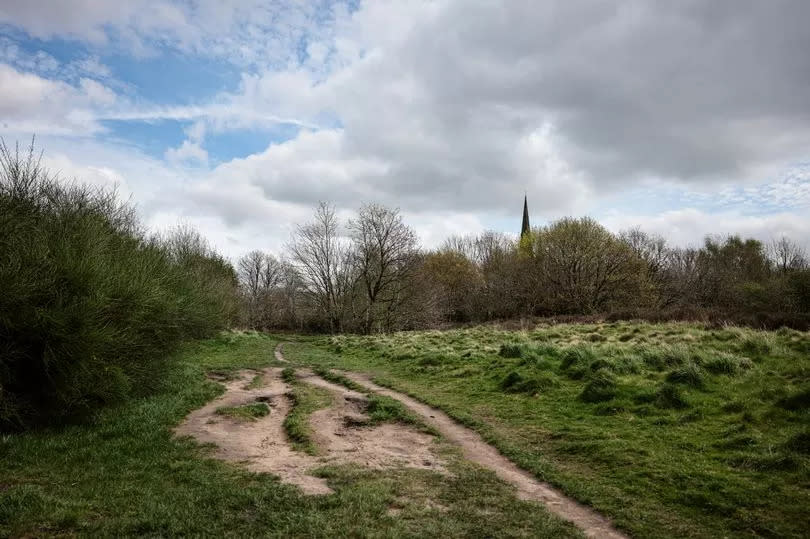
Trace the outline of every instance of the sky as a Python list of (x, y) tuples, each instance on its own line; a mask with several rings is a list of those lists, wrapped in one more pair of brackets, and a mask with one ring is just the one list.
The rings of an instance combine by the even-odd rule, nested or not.
[(146, 226), (158, 231), (181, 223), (195, 226), (222, 252), (233, 259), (255, 248), (279, 254), (297, 223), (308, 222), (318, 201), (330, 201), (345, 218), (366, 201), (398, 207), (427, 247), (438, 246), (446, 236), (491, 230), (519, 233), (524, 192), (535, 227), (567, 215), (590, 215), (615, 232), (635, 226), (663, 235), (674, 245), (699, 245), (706, 234), (737, 233), (766, 241), (787, 235), (810, 249), (810, 3), (804, 0), (560, 1), (411, 0), (407, 1), (163, 0), (4, 0), (0, 5), (0, 134), (7, 144), (35, 140), (47, 166), (65, 179), (112, 188), (136, 205)]

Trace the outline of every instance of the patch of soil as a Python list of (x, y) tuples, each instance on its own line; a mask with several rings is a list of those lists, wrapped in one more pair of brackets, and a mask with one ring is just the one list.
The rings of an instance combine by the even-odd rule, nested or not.
[(333, 396), (333, 406), (314, 412), (310, 418), (310, 425), (313, 431), (315, 444), (325, 451), (329, 462), (353, 462), (377, 469), (399, 466), (445, 472), (443, 465), (432, 451), (434, 437), (420, 432), (412, 426), (398, 423), (385, 423), (371, 427), (364, 425), (369, 419), (365, 412), (367, 399), (365, 395), (327, 381), (302, 368), (299, 372), (299, 379), (304, 382), (330, 391)]
[(283, 355), (283, 342), (279, 342), (275, 348), (274, 353), (275, 359), (280, 362), (288, 363), (288, 362)]
[[(290, 400), (286, 396), (291, 388), (281, 380), (279, 367), (264, 370), (265, 386), (254, 389), (246, 389), (246, 384), (256, 373), (252, 371), (240, 371), (238, 378), (225, 383), (226, 391), (222, 396), (190, 414), (174, 431), (179, 436), (191, 436), (200, 442), (216, 445), (214, 456), (224, 460), (243, 463), (252, 471), (274, 473), (284, 482), (297, 485), (307, 494), (324, 494), (332, 492), (323, 479), (311, 475), (312, 470), (326, 464), (340, 464), (353, 463), (377, 469), (403, 466), (440, 471), (444, 471), (442, 464), (432, 452), (433, 436), (422, 433), (410, 426), (398, 424), (383, 424), (375, 427), (359, 426), (347, 426), (347, 418), (356, 421), (368, 420), (365, 411), (366, 396), (328, 382), (305, 370), (299, 377), (302, 381), (328, 390), (333, 394), (333, 406), (312, 413), (310, 420), (314, 441), (321, 451), (321, 455), (313, 456), (293, 450), (288, 442), (282, 423), (290, 409)], [(270, 414), (250, 422), (242, 422), (216, 413), (217, 408), (245, 405), (254, 402), (266, 402), (270, 407)]]
[[(202, 443), (216, 445), (214, 456), (223, 460), (244, 463), (250, 471), (272, 473), (279, 476), (282, 481), (297, 485), (307, 494), (323, 494), (331, 492), (324, 479), (311, 476), (306, 472), (319, 463), (314, 458), (290, 449), (283, 427), (283, 422), (290, 408), (289, 399), (285, 397), (290, 388), (280, 380), (280, 369), (266, 369), (265, 374), (266, 386), (254, 390), (245, 389), (245, 383), (256, 374), (251, 371), (240, 371), (239, 378), (225, 383), (226, 391), (222, 396), (199, 409), (191, 412), (175, 430), (178, 436), (190, 436)], [(270, 414), (250, 422), (242, 422), (215, 413), (217, 408), (228, 406), (237, 406), (257, 401), (258, 398), (272, 406)]]

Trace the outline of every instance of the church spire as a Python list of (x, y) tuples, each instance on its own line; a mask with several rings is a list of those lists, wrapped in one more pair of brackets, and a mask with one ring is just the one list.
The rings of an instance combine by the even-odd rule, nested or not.
[(525, 194), (524, 199), (524, 205), (522, 222), (521, 231), (521, 236), (520, 234), (521, 239), (530, 233), (530, 226), (528, 208), (527, 201), (527, 197)]

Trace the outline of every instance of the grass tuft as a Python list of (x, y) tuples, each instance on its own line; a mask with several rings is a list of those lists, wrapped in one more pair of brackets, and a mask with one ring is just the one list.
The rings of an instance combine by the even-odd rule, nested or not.
[(258, 402), (232, 407), (221, 407), (216, 409), (215, 414), (222, 415), (235, 419), (243, 421), (254, 421), (261, 417), (267, 416), (270, 412), (270, 407), (265, 403)]
[(617, 392), (617, 384), (615, 376), (603, 368), (592, 374), (589, 380), (585, 386), (579, 397), (582, 401), (590, 403), (596, 403), (610, 400), (614, 398)]

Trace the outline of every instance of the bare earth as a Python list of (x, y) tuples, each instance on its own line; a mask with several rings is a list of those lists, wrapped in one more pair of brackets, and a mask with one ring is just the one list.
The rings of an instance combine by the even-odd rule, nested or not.
[[(193, 412), (176, 429), (176, 435), (193, 437), (201, 442), (215, 444), (216, 458), (243, 463), (252, 471), (274, 473), (284, 482), (298, 485), (306, 494), (326, 494), (332, 492), (323, 479), (310, 474), (324, 464), (353, 463), (376, 469), (404, 466), (446, 473), (443, 463), (434, 453), (434, 438), (407, 425), (388, 423), (374, 427), (363, 426), (367, 396), (326, 381), (305, 368), (296, 370), (300, 381), (328, 390), (332, 395), (333, 405), (310, 415), (310, 426), (320, 455), (312, 456), (292, 449), (283, 428), (283, 422), (290, 409), (289, 386), (282, 381), (278, 367), (262, 370), (264, 385), (255, 389), (247, 389), (247, 384), (256, 373), (252, 371), (240, 371), (238, 379), (225, 383), (226, 391), (221, 397)], [(521, 469), (488, 444), (475, 432), (459, 424), (444, 413), (404, 394), (375, 384), (366, 375), (344, 372), (346, 376), (370, 391), (396, 399), (441, 433), (446, 439), (460, 447), (465, 458), (493, 471), (500, 479), (514, 486), (520, 499), (540, 502), (556, 515), (575, 524), (589, 537), (610, 538), (626, 538), (606, 518)], [(252, 421), (244, 421), (216, 414), (218, 407), (249, 404), (258, 401), (268, 402), (270, 414)], [(275, 359), (285, 362), (282, 343), (275, 348)]]
[[(432, 451), (434, 438), (407, 425), (389, 423), (373, 427), (362, 426), (362, 422), (368, 419), (363, 413), (367, 399), (364, 395), (330, 383), (303, 369), (299, 375), (302, 381), (327, 389), (333, 395), (333, 406), (311, 414), (310, 425), (321, 454), (314, 456), (292, 449), (284, 431), (283, 422), (290, 409), (289, 388), (280, 378), (281, 369), (271, 368), (263, 371), (264, 385), (256, 389), (246, 389), (247, 385), (256, 373), (252, 371), (240, 371), (238, 379), (225, 383), (226, 391), (222, 396), (188, 415), (175, 431), (178, 436), (192, 436), (200, 442), (214, 444), (216, 458), (243, 463), (252, 471), (273, 473), (283, 481), (298, 486), (307, 494), (326, 494), (332, 492), (323, 479), (310, 474), (321, 465), (353, 463), (377, 469), (401, 466), (444, 472), (444, 467)], [(218, 408), (244, 405), (259, 401), (266, 402), (270, 407), (270, 414), (251, 421), (237, 419), (215, 413)]]

